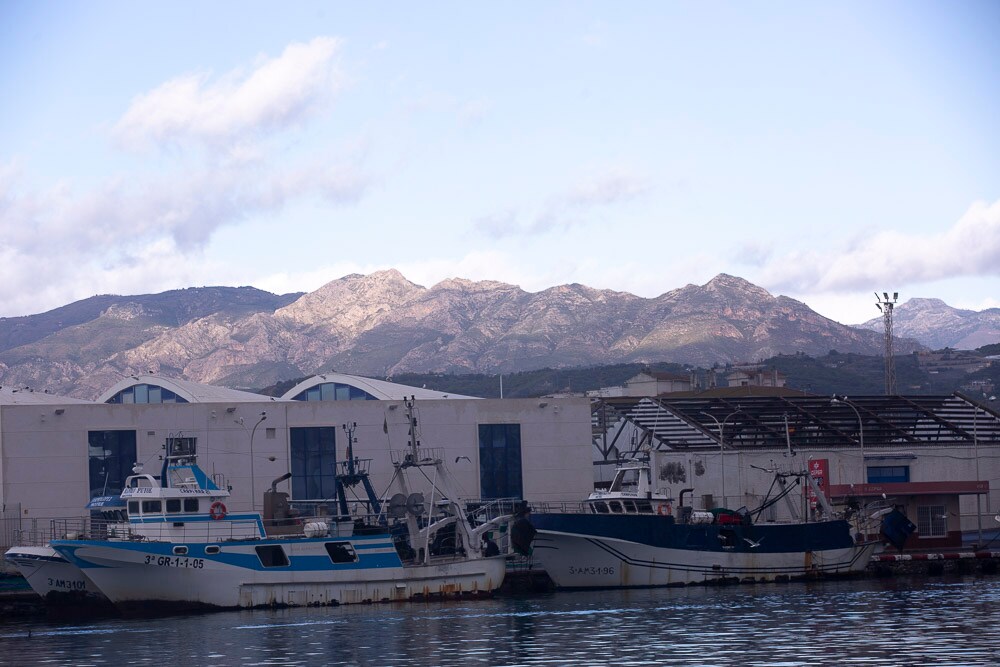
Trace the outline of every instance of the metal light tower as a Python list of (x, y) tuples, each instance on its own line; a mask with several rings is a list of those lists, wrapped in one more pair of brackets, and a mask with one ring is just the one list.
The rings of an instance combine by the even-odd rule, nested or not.
[(888, 292), (884, 292), (881, 298), (876, 291), (877, 301), (876, 305), (883, 314), (885, 333), (885, 395), (890, 396), (896, 394), (896, 386), (893, 347), (893, 332), (892, 315), (898, 296), (898, 292), (894, 292), (891, 301)]

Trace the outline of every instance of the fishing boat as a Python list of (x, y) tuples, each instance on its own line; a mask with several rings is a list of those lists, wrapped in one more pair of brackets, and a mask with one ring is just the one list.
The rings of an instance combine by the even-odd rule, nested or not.
[[(51, 546), (48, 539), (34, 534), (21, 532), (17, 538), (19, 545), (12, 547), (5, 552), (4, 557), (24, 578), (32, 590), (53, 606), (105, 606), (110, 603), (81, 569), (66, 559)], [(123, 520), (124, 505), (119, 496), (100, 496), (91, 500), (87, 507), (90, 513), (97, 516), (98, 523), (117, 523)], [(52, 519), (49, 534), (76, 539), (85, 533), (87, 522), (83, 520)]]
[(792, 505), (790, 493), (803, 483), (816, 485), (809, 473), (775, 473), (774, 492), (755, 510), (697, 510), (685, 502), (685, 494), (694, 492), (686, 488), (675, 501), (666, 489), (653, 487), (656, 477), (648, 459), (634, 459), (621, 463), (608, 490), (593, 493), (579, 507), (535, 507), (529, 519), (536, 532), (532, 544), (532, 557), (541, 565), (558, 588), (619, 588), (758, 581), (775, 581), (863, 572), (880, 543), (862, 539), (848, 520), (836, 516), (818, 487), (814, 491), (826, 519), (811, 521), (760, 521), (763, 511), (784, 497)]
[[(386, 500), (377, 498), (367, 478), (368, 460), (356, 459), (349, 448), (347, 459), (338, 463), (337, 496), (310, 517), (296, 511), (287, 494), (275, 488), (291, 474), (277, 478), (265, 494), (264, 512), (229, 513), (226, 503), (229, 491), (214, 484), (196, 463), (196, 438), (170, 437), (160, 477), (139, 472), (127, 478), (122, 497), (127, 503), (128, 523), (110, 527), (102, 539), (54, 539), (50, 546), (85, 573), (114, 604), (125, 611), (319, 605), (490, 595), (502, 585), (507, 556), (490, 536), (511, 521), (510, 503), (477, 503), (474, 515), (460, 498), (439, 453), (419, 446), (411, 401), (406, 402), (411, 435), (409, 448), (392, 456), (397, 492)], [(363, 483), (369, 496), (361, 512), (349, 511), (345, 490), (356, 483)], [(434, 482), (427, 496), (410, 484), (409, 473)]]

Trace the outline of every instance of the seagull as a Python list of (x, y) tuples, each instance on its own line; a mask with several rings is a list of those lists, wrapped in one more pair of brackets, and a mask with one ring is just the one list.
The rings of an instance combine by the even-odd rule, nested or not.
[(749, 544), (751, 548), (755, 548), (759, 547), (761, 542), (759, 541), (755, 541), (745, 537), (744, 536), (743, 540)]

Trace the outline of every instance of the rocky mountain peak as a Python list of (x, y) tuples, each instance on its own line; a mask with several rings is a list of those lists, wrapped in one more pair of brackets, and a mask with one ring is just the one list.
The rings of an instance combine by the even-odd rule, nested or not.
[(366, 275), (351, 274), (330, 282), (276, 312), (276, 317), (290, 321), (299, 326), (316, 326), (325, 324), (335, 329), (353, 330), (383, 313), (414, 298), (427, 289), (408, 281), (395, 268)]

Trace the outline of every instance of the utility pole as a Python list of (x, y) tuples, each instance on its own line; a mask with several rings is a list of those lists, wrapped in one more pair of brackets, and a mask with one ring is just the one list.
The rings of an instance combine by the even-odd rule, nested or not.
[(883, 298), (876, 293), (877, 301), (876, 305), (883, 314), (885, 334), (885, 396), (891, 396), (896, 394), (896, 385), (893, 346), (893, 332), (892, 315), (898, 296), (898, 292), (894, 292), (891, 301), (888, 292), (883, 292)]

